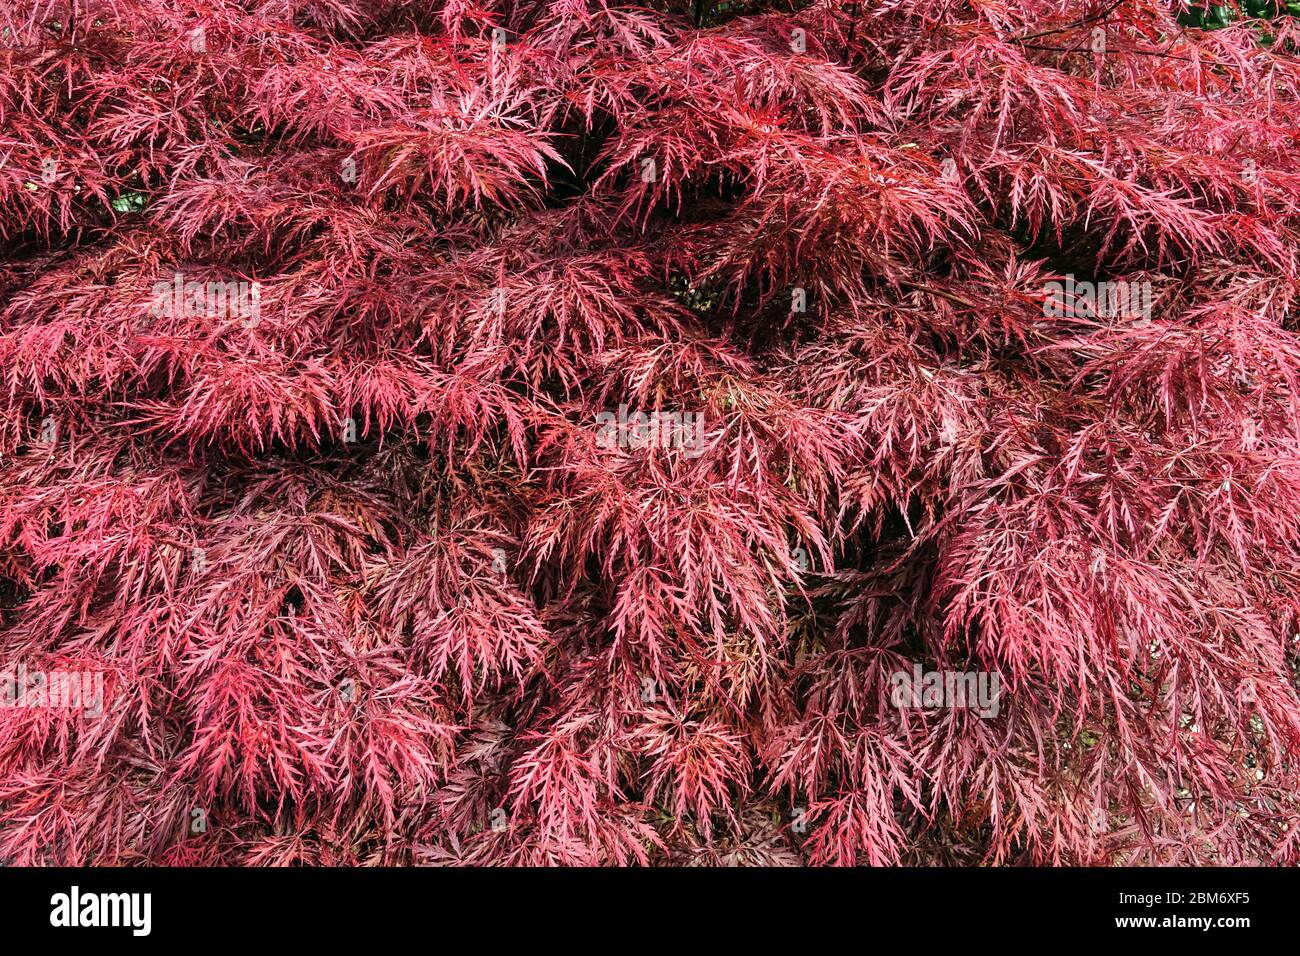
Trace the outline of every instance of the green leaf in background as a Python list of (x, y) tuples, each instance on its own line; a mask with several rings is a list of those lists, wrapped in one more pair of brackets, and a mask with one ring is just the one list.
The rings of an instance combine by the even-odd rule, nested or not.
[(121, 213), (141, 211), (147, 204), (148, 195), (138, 192), (123, 194), (113, 199), (110, 204), (115, 211)]
[(1300, 16), (1300, 2), (1279, 3), (1274, 0), (1241, 0), (1239, 6), (1240, 12), (1228, 5), (1214, 4), (1190, 7), (1179, 15), (1179, 23), (1185, 26), (1213, 30), (1230, 25), (1242, 16), (1255, 19), (1275, 19), (1285, 15)]

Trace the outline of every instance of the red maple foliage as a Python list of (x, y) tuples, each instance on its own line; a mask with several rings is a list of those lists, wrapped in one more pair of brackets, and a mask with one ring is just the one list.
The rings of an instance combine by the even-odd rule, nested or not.
[[(0, 16), (0, 670), (102, 678), (97, 706), (33, 706), (32, 687), (12, 679), (0, 719), (0, 858), (14, 864), (1009, 864), (1300, 862), (1300, 344), (1295, 307), (1300, 288), (1300, 20), (1249, 15), (1203, 30), (1180, 4), (1142, 0), (663, 2), (646, 7), (591, 0), (7, 0)], [(892, 692), (896, 673), (996, 678), (997, 707), (906, 705)]]

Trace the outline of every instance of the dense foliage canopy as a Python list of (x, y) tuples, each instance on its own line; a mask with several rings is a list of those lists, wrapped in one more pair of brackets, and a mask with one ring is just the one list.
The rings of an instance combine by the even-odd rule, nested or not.
[[(901, 0), (631, 5), (590, 0), (4, 0), (0, 29), (0, 670), (103, 673), (102, 708), (0, 707), (0, 859), (19, 864), (490, 864), (1295, 863), (1300, 857), (1300, 628), (1299, 23), (1267, 3), (1200, 11), (1148, 0)], [(917, 667), (1000, 679), (998, 711), (896, 706), (889, 678)]]

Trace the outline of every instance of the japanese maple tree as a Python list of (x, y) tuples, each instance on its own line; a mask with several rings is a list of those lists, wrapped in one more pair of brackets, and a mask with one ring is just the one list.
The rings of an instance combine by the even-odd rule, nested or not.
[[(1294, 864), (1300, 861), (1300, 261), (1300, 22), (1269, 2), (1203, 9), (1146, 0), (617, 3), (594, 0), (4, 0), (0, 29), (0, 670), (102, 675), (97, 707), (32, 706), (17, 683), (0, 711), (0, 860), (13, 864)], [(997, 711), (898, 704), (890, 678), (915, 672), (997, 675)]]

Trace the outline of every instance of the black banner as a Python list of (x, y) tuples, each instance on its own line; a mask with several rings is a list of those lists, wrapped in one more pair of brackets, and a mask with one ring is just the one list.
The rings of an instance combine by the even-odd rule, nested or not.
[[(34, 934), (132, 946), (158, 943), (340, 945), (413, 936), (438, 947), (469, 935), (489, 946), (517, 940), (532, 945), (566, 945), (590, 934), (585, 945), (620, 946), (601, 926), (621, 927), (616, 937), (698, 947), (703, 939), (724, 941), (763, 935), (782, 925), (803, 935), (843, 930), (867, 940), (872, 932), (909, 933), (918, 945), (1100, 938), (1185, 939), (1192, 934), (1227, 946), (1258, 930), (1289, 931), (1296, 886), (1293, 871), (1270, 869), (991, 869), (724, 870), (246, 869), (0, 869), (0, 916), (11, 940)], [(675, 944), (669, 933), (686, 934)]]

